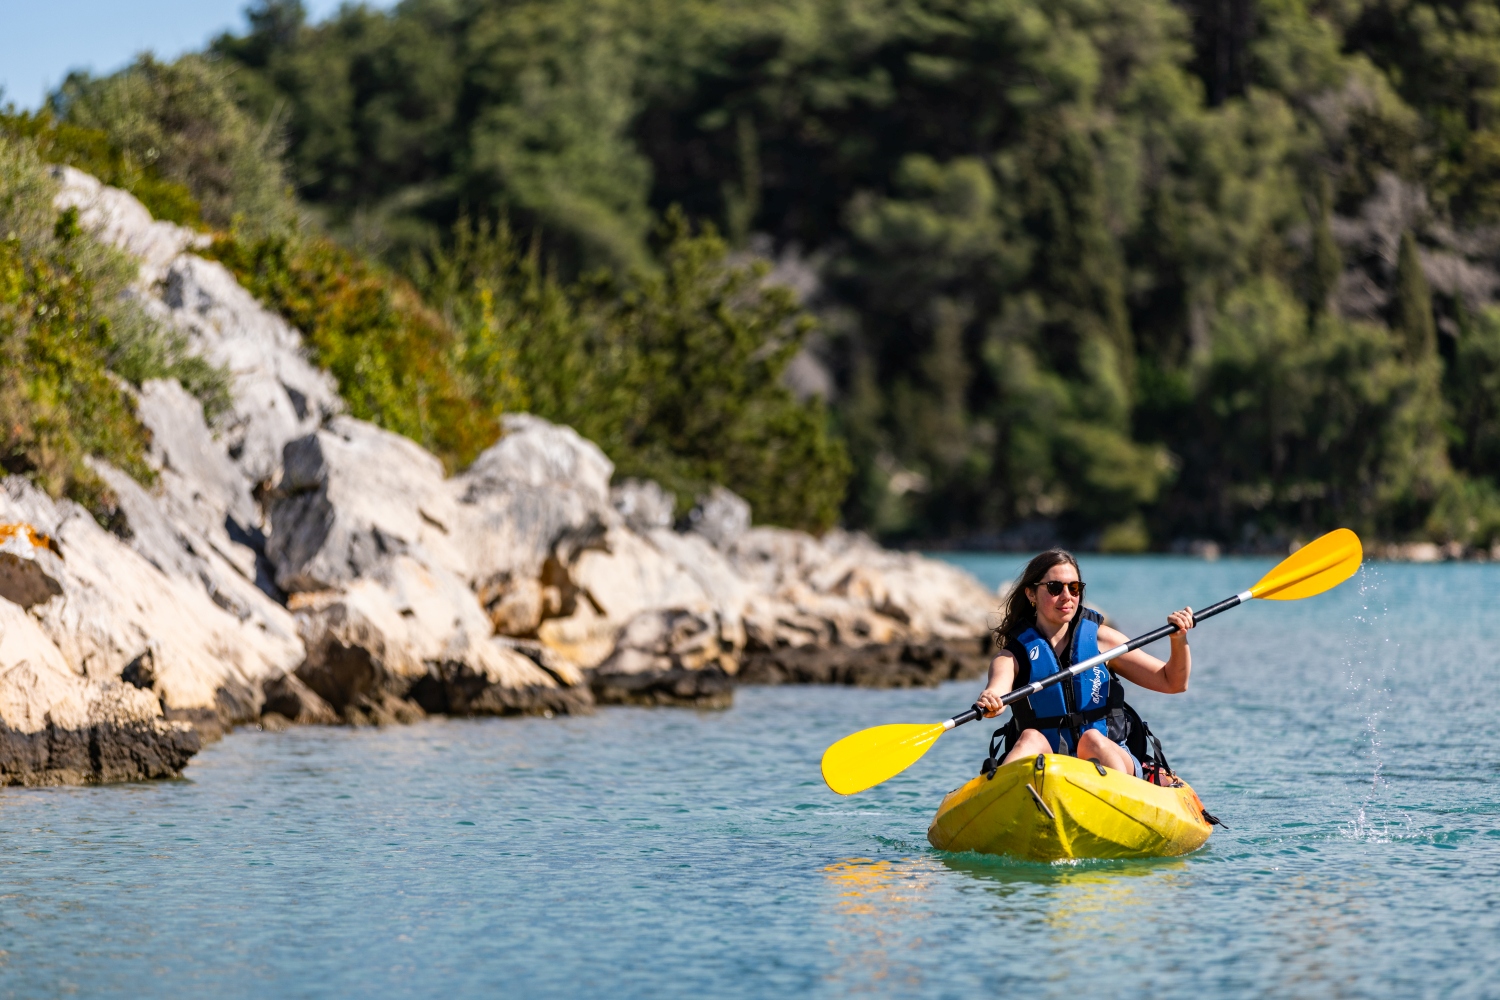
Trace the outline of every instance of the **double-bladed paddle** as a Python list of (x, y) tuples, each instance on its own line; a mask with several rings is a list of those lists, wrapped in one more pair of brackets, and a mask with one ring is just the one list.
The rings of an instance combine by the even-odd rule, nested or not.
[[(921, 758), (943, 733), (984, 716), (977, 706), (941, 723), (882, 725), (851, 734), (830, 746), (822, 757), (822, 774), (827, 785), (838, 794), (848, 795), (863, 791), (898, 774)], [(1325, 592), (1354, 575), (1362, 561), (1362, 546), (1356, 534), (1348, 529), (1337, 529), (1298, 549), (1247, 590), (1194, 613), (1195, 624), (1252, 599), (1295, 600)], [(1137, 637), (1003, 696), (1002, 705), (1009, 705), (1121, 655), (1167, 637), (1179, 629), (1170, 624)]]

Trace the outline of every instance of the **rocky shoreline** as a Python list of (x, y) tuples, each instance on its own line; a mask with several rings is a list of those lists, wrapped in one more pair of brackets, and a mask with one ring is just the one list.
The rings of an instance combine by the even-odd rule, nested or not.
[(749, 505), (724, 489), (700, 498), (687, 519), (674, 519), (675, 498), (653, 482), (615, 480), (608, 456), (572, 430), (525, 414), (507, 415), (501, 439), (456, 477), (412, 441), (348, 416), (331, 379), (308, 361), (299, 333), (259, 305), (224, 268), (193, 253), (202, 236), (155, 219), (132, 197), (71, 168), (57, 168), (57, 208), (77, 208), (82, 224), (141, 263), (135, 293), (157, 321), (181, 331), (197, 353), (230, 371), (232, 407), (210, 428), (197, 401), (175, 382), (147, 382), (136, 397), (158, 479), (149, 489), (102, 461), (93, 469), (117, 497), (109, 531), (73, 502), (52, 500), (18, 475), (0, 480), (0, 784), (92, 783), (175, 776), (202, 744), (235, 725), (392, 724), (430, 715), (557, 715), (589, 712), (597, 703), (726, 708), (739, 683), (831, 683), (889, 687), (933, 684), (983, 672), (986, 617), (998, 597), (957, 568), (837, 530), (823, 537), (752, 524)]

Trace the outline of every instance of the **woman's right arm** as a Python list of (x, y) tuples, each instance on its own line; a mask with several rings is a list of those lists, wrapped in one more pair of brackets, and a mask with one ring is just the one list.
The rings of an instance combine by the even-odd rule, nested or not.
[(1013, 689), (1016, 667), (1014, 656), (1008, 651), (1003, 650), (995, 656), (991, 663), (986, 687), (977, 700), (977, 704), (984, 709), (987, 717), (993, 717), (1003, 710), (1001, 699)]

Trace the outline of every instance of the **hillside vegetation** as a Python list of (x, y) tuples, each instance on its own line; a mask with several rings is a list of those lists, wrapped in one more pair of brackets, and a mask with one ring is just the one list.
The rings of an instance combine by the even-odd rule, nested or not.
[[(604, 445), (626, 473), (656, 476), (686, 495), (714, 480), (746, 494), (765, 519), (818, 528), (839, 519), (895, 539), (981, 542), (1052, 535), (1123, 551), (1204, 536), (1253, 547), (1343, 523), (1374, 535), (1489, 545), (1500, 540), (1500, 59), (1500, 3), (1387, 0), (407, 0), (386, 13), (353, 6), (312, 25), (297, 2), (270, 0), (250, 8), (250, 28), (170, 67), (147, 60), (109, 79), (72, 78), (52, 101), (58, 125), (104, 133), (122, 179), (190, 194), (157, 202), (220, 233), (216, 252), (258, 293), (301, 325), (359, 413), (415, 437), (459, 466), (490, 438), (500, 410), (520, 407), (572, 423)], [(768, 254), (804, 301), (757, 275), (751, 251)]]
[(37, 134), (28, 141), (0, 133), (0, 471), (27, 475), (50, 493), (79, 500), (106, 524), (114, 513), (114, 498), (85, 460), (91, 456), (103, 458), (148, 483), (155, 475), (145, 460), (147, 439), (135, 416), (131, 392), (149, 378), (175, 377), (201, 399), (210, 418), (227, 406), (226, 374), (189, 355), (184, 339), (158, 327), (126, 292), (136, 265), (81, 231), (75, 209), (57, 213), (50, 205), (55, 185), (37, 151)]

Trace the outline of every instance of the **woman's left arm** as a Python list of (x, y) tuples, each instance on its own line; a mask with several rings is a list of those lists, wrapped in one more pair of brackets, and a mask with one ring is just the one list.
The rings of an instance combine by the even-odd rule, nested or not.
[[(1185, 608), (1168, 616), (1168, 622), (1177, 626), (1179, 630), (1170, 636), (1170, 656), (1165, 662), (1139, 649), (1121, 655), (1109, 663), (1110, 668), (1128, 681), (1146, 689), (1166, 693), (1179, 693), (1187, 691), (1191, 669), (1191, 656), (1186, 633), (1195, 626), (1191, 608)], [(1126, 643), (1129, 637), (1109, 626), (1100, 626), (1098, 644), (1102, 650)]]

